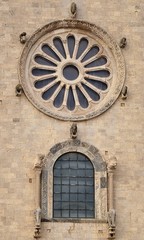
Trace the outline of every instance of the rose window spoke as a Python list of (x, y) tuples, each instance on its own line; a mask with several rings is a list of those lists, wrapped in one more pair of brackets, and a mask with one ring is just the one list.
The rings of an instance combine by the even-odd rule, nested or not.
[(49, 45), (45, 44), (46, 45), (43, 45), (42, 49), (44, 53), (45, 53), (52, 59), (52, 63), (54, 60), (58, 62), (59, 60), (60, 62), (60, 58), (59, 57), (53, 49), (52, 48), (51, 49)]
[(57, 108), (61, 107), (63, 103), (64, 99), (65, 88), (65, 84), (62, 88), (60, 85), (61, 88), (59, 92), (55, 98), (54, 101), (54, 106)]
[(34, 87), (35, 85), (35, 88), (39, 89), (44, 87), (48, 85), (56, 79), (58, 77), (54, 77), (54, 79), (52, 76), (51, 78), (47, 79), (49, 78), (43, 80), (39, 80), (35, 82)]
[(84, 62), (88, 60), (90, 61), (91, 60), (95, 57), (96, 57), (99, 52), (99, 48), (97, 46), (93, 46), (90, 50), (86, 51), (88, 50), (85, 50), (84, 55), (83, 53), (80, 57), (80, 59), (83, 59), (80, 61)]

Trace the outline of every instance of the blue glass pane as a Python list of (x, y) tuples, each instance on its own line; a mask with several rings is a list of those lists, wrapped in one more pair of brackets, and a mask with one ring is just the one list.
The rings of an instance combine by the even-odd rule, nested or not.
[(56, 64), (52, 62), (49, 60), (48, 60), (41, 56), (36, 56), (35, 58), (35, 62), (39, 63), (38, 64), (50, 66), (56, 66)]
[(86, 183), (86, 178), (78, 178), (78, 185), (85, 185)]
[(74, 111), (75, 106), (75, 102), (72, 89), (70, 86), (69, 90), (68, 95), (67, 105), (68, 109), (72, 111), (73, 109)]
[(85, 210), (79, 210), (78, 213), (78, 217), (81, 218), (85, 218), (86, 217), (86, 213)]
[(54, 169), (54, 176), (58, 177), (61, 176), (61, 171), (58, 170), (60, 169)]
[(68, 193), (69, 191), (69, 186), (65, 185), (62, 185), (62, 191), (61, 189), (62, 193)]
[(95, 56), (96, 56), (99, 51), (99, 47), (95, 46), (93, 46), (87, 53), (82, 60), (82, 62), (83, 62)]
[(64, 185), (69, 185), (69, 178), (65, 178), (67, 177), (61, 179), (61, 184)]
[(54, 177), (54, 184), (56, 185), (61, 184), (61, 178), (60, 177), (56, 177), (55, 179)]
[(88, 106), (88, 101), (82, 92), (78, 87), (76, 87), (76, 91), (78, 96), (79, 102), (82, 108), (87, 108)]
[(57, 49), (65, 59), (66, 57), (66, 56), (63, 44), (60, 38), (56, 37), (58, 38), (56, 38), (53, 40), (54, 44)]
[(62, 215), (61, 210), (54, 210), (54, 216), (58, 218), (62, 217)]
[(61, 191), (61, 185), (54, 185), (55, 193), (60, 193)]
[(70, 185), (77, 185), (78, 183), (77, 178), (70, 178)]
[(55, 77), (53, 78), (46, 79), (39, 81), (35, 82), (34, 86), (35, 84), (35, 88), (39, 89), (44, 87), (48, 85), (48, 84), (52, 82), (57, 78)]
[(94, 212), (92, 211), (87, 211), (86, 214), (87, 218), (93, 218), (94, 216)]
[(99, 94), (97, 93), (89, 87), (84, 84), (82, 84), (83, 87), (86, 91), (93, 101), (98, 101), (100, 98)]
[(92, 194), (86, 194), (86, 201), (89, 202), (94, 202), (94, 195)]
[(68, 217), (73, 218), (77, 218), (78, 216), (77, 215), (77, 211), (76, 210), (72, 210), (71, 212), (70, 210), (70, 216)]
[(32, 74), (35, 76), (41, 76), (51, 74), (56, 72), (53, 70), (47, 70), (36, 68), (35, 67), (32, 71)]
[(54, 104), (55, 107), (58, 108), (62, 105), (64, 97), (65, 90), (65, 86), (63, 86), (59, 93), (56, 97), (53, 104)]
[(107, 59), (105, 57), (101, 57), (97, 59), (98, 60), (93, 61), (90, 63), (84, 66), (87, 68), (92, 67), (94, 67), (101, 66), (106, 64), (107, 63)]
[(69, 201), (69, 194), (62, 194), (62, 201)]
[(97, 80), (93, 80), (86, 78), (84, 79), (86, 80), (91, 84), (97, 88), (101, 90), (106, 90), (108, 88), (107, 84)]
[(68, 169), (70, 164), (70, 162), (66, 160), (62, 163), (61, 167), (62, 165), (62, 168), (66, 169), (64, 168)]
[(93, 185), (94, 183), (92, 178), (87, 178), (86, 181), (86, 185)]
[(60, 84), (59, 82), (57, 83), (53, 86), (47, 90), (42, 94), (42, 98), (45, 100), (47, 100), (51, 98), (51, 97), (54, 93)]
[(60, 59), (54, 51), (46, 44), (44, 45), (43, 45), (42, 49), (44, 53), (45, 53), (49, 56), (53, 58), (55, 60), (60, 61)]
[(62, 209), (69, 209), (70, 207), (70, 203), (68, 202), (62, 202)]
[(75, 193), (70, 193), (70, 201), (77, 201), (77, 194)]
[(62, 200), (61, 196), (61, 192), (59, 195), (59, 193), (55, 193), (54, 195), (55, 201), (61, 201)]
[(70, 203), (70, 210), (74, 210), (78, 208), (77, 202), (74, 202)]
[(85, 203), (86, 202), (79, 202), (78, 205), (78, 209), (82, 209), (81, 210), (86, 208)]
[(66, 79), (72, 81), (78, 78), (79, 74), (79, 72), (77, 68), (78, 67), (76, 67), (73, 65), (67, 65), (63, 70), (63, 74)]
[(110, 76), (110, 72), (107, 70), (98, 70), (96, 71), (87, 71), (87, 74), (94, 76), (99, 77), (105, 78)]
[(69, 216), (69, 210), (63, 210), (62, 213), (62, 217), (64, 218), (68, 218)]
[(74, 161), (74, 160), (70, 162), (70, 168), (73, 169), (77, 169), (77, 161)]
[(86, 162), (84, 161), (79, 161), (78, 164), (78, 168), (86, 169), (85, 168), (85, 166)]
[(68, 44), (69, 54), (70, 52), (70, 57), (72, 58), (73, 53), (75, 44), (75, 40), (74, 36), (69, 36), (67, 40)]
[(78, 59), (85, 50), (87, 48), (88, 44), (88, 40), (84, 38), (82, 38), (79, 43), (79, 45), (76, 58)]
[(61, 202), (55, 202), (54, 205), (54, 209), (61, 209)]

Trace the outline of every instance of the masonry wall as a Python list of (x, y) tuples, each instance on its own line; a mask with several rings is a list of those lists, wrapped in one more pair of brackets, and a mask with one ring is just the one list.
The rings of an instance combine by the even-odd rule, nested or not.
[[(46, 24), (54, 20), (59, 19), (69, 18), (69, 8), (71, 1), (67, 0), (19, 0), (0, 0), (0, 109), (0, 220), (0, 240), (8, 240), (12, 239), (19, 240), (32, 240), (34, 232), (34, 219), (35, 197), (34, 188), (35, 182), (33, 168), (35, 162), (37, 158), (38, 154), (47, 154), (52, 146), (59, 142), (65, 141), (70, 138), (69, 132), (71, 123), (54, 119), (45, 115), (37, 110), (28, 100), (24, 94), (20, 97), (15, 97), (15, 86), (19, 83), (18, 74), (18, 63), (23, 46), (19, 41), (19, 35), (24, 31), (30, 36), (36, 30)], [(114, 154), (117, 158), (118, 163), (115, 175), (114, 191), (115, 195), (115, 205), (117, 216), (116, 240), (143, 240), (144, 232), (143, 224), (144, 220), (144, 210), (143, 206), (144, 196), (144, 172), (143, 165), (144, 147), (143, 149), (144, 123), (143, 69), (144, 61), (144, 19), (143, 15), (144, 9), (144, 3), (140, 0), (113, 0), (109, 1), (105, 0), (98, 1), (88, 0), (82, 1), (76, 0), (78, 11), (77, 18), (89, 21), (105, 29), (118, 43), (122, 37), (127, 37), (127, 44), (126, 48), (122, 50), (125, 59), (126, 69), (126, 84), (128, 87), (128, 98), (124, 101), (120, 96), (111, 108), (100, 116), (96, 118), (78, 123), (78, 138), (93, 145), (99, 149), (103, 156)], [(70, 223), (42, 223), (42, 239), (82, 239), (86, 240), (91, 239), (106, 239), (101, 233), (101, 228), (91, 223), (82, 223), (78, 224)], [(102, 228), (106, 230), (106, 225)]]

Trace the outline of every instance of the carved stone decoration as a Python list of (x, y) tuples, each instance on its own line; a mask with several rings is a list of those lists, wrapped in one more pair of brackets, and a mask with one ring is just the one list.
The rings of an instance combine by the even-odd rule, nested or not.
[(21, 84), (17, 84), (15, 88), (15, 92), (16, 96), (20, 97), (23, 91), (22, 85)]
[(92, 145), (89, 144), (85, 142), (83, 142), (78, 139), (72, 139), (64, 142), (58, 143), (51, 148), (49, 152), (45, 157), (43, 160), (42, 167), (42, 176), (41, 180), (42, 184), (41, 186), (42, 190), (41, 195), (42, 221), (51, 221), (53, 217), (53, 168), (56, 161), (59, 157), (66, 153), (71, 152), (78, 152), (85, 155), (92, 163), (94, 167), (95, 175), (95, 186), (96, 190), (95, 205), (95, 217), (98, 222), (107, 222), (107, 174), (106, 163), (103, 159), (98, 149)]
[(46, 170), (42, 170), (41, 185), (41, 210), (42, 210), (41, 214), (42, 220), (43, 222), (43, 219), (47, 219), (48, 218), (47, 214), (48, 215), (47, 211), (48, 209), (48, 195), (47, 191), (48, 185), (48, 171)]
[(35, 176), (35, 201), (36, 209), (34, 213), (35, 215), (35, 227), (34, 238), (39, 238), (41, 237), (40, 233), (41, 225), (41, 216), (40, 199), (40, 177), (42, 169), (42, 162), (44, 157), (45, 156), (40, 154), (39, 156), (38, 154), (38, 157), (37, 161), (34, 166)]
[(77, 124), (75, 123), (73, 123), (70, 129), (70, 137), (73, 139), (77, 138)]
[(110, 172), (114, 173), (113, 172), (116, 168), (117, 164), (117, 160), (115, 156), (110, 156), (107, 162), (107, 165), (108, 173)]
[(27, 39), (26, 34), (26, 32), (22, 32), (24, 33), (21, 33), (19, 37), (20, 39), (20, 43), (25, 44)]
[(36, 225), (36, 226), (40, 226), (41, 220), (41, 209), (39, 208), (38, 207), (35, 211)]
[[(103, 29), (93, 24), (83, 21), (76, 20), (63, 20), (50, 23), (40, 29), (37, 30), (25, 44), (20, 60), (19, 76), (23, 88), (26, 95), (32, 104), (38, 109), (44, 113), (52, 117), (63, 120), (78, 121), (89, 119), (98, 116), (108, 109), (116, 100), (121, 92), (124, 83), (125, 75), (125, 66), (120, 47)], [(72, 74), (68, 75), (71, 70)]]
[(119, 43), (120, 48), (125, 48), (127, 44), (127, 40), (124, 36), (120, 41), (120, 45)]
[(122, 88), (122, 93), (121, 98), (124, 100), (126, 100), (128, 95), (128, 87), (126, 86), (124, 86), (123, 90)]
[(77, 7), (75, 2), (72, 2), (71, 5), (70, 9), (71, 13), (71, 17), (74, 18), (76, 15), (77, 11)]
[(114, 208), (114, 202), (113, 185), (113, 178), (114, 172), (116, 168), (117, 164), (117, 160), (115, 156), (111, 156), (108, 160), (107, 164), (108, 176), (108, 220), (109, 230), (109, 234), (108, 239), (115, 239), (115, 235), (116, 221), (116, 210)]
[(115, 227), (116, 217), (116, 213), (115, 209), (110, 209), (108, 213), (108, 223), (109, 227)]

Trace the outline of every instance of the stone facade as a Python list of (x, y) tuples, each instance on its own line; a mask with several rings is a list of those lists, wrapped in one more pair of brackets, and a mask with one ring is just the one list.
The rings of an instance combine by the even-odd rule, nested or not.
[[(18, 1), (10, 0), (0, 0), (0, 25), (1, 29), (0, 40), (0, 50), (1, 54), (0, 61), (0, 128), (1, 132), (0, 145), (0, 230), (1, 240), (8, 240), (12, 239), (19, 240), (33, 240), (35, 223), (34, 214), (36, 203), (36, 197), (35, 193), (36, 185), (36, 180), (35, 173), (33, 169), (39, 155), (42, 154), (47, 156), (51, 149), (58, 143), (64, 142), (70, 140), (70, 128), (72, 123), (68, 121), (62, 121), (48, 116), (38, 110), (29, 102), (23, 92), (20, 97), (16, 97), (15, 88), (19, 83), (18, 69), (20, 56), (24, 46), (20, 42), (19, 36), (22, 32), (26, 32), (29, 38), (36, 30), (53, 21), (70, 18), (70, 7), (71, 1), (61, 0), (50, 1), (43, 0), (39, 1), (35, 0)], [(143, 82), (143, 54), (144, 44), (143, 17), (144, 5), (141, 0), (134, 0), (120, 1), (114, 0), (109, 2), (105, 0), (99, 1), (88, 0), (84, 1), (77, 0), (77, 14), (76, 18), (82, 20), (90, 22), (99, 26), (111, 35), (118, 44), (122, 38), (126, 36), (127, 42), (126, 47), (122, 50), (125, 61), (126, 69), (126, 74), (125, 85), (128, 86), (128, 94), (127, 99), (122, 99), (121, 94), (113, 106), (104, 113), (97, 117), (77, 123), (78, 130), (77, 137), (81, 142), (85, 142), (93, 146), (99, 150), (103, 160), (107, 160), (111, 155), (115, 155), (117, 159), (117, 167), (114, 174), (114, 207), (116, 210), (116, 240), (133, 240), (137, 238), (143, 240), (144, 231), (143, 226), (144, 219), (143, 202), (144, 197), (143, 146), (144, 99), (142, 90)], [(84, 221), (80, 221), (54, 222), (56, 221), (42, 222), (41, 227), (41, 240), (51, 239), (55, 240), (58, 238), (63, 239), (106, 240), (108, 235), (108, 224), (106, 222), (97, 222), (96, 220)]]

